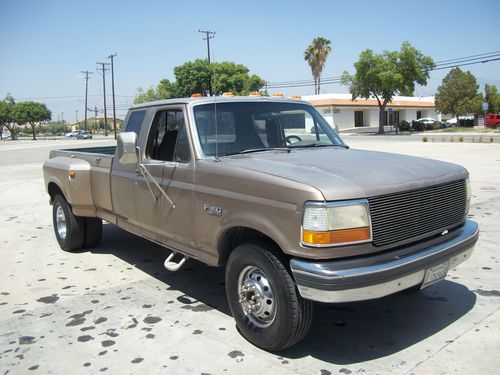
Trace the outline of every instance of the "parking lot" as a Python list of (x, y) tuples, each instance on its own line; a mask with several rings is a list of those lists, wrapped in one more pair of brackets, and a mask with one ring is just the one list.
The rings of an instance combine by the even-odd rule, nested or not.
[(481, 236), (471, 259), (449, 273), (447, 280), (418, 293), (403, 293), (372, 301), (333, 305), (317, 304), (311, 330), (307, 338), (297, 346), (280, 353), (272, 354), (255, 348), (238, 334), (225, 299), (223, 271), (192, 261), (178, 273), (169, 273), (162, 266), (168, 250), (109, 225), (105, 225), (103, 239), (98, 247), (76, 253), (66, 253), (60, 250), (53, 233), (51, 211), (43, 186), (42, 165), (50, 149), (76, 146), (107, 145), (107, 140), (78, 141), (74, 140), (0, 142), (0, 374), (44, 373), (63, 374), (105, 373), (116, 374), (136, 373), (149, 374), (319, 374), (386, 374), (497, 373), (500, 366), (500, 255), (498, 251), (500, 239), (500, 143), (427, 143), (406, 138), (371, 136), (345, 138), (350, 147), (408, 154), (463, 164), (470, 172), (473, 191), (473, 203), (470, 216), (480, 224)]

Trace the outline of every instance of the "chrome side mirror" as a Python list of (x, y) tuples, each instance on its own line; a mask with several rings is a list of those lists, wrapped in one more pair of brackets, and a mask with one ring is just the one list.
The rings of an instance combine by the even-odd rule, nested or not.
[(117, 156), (120, 163), (125, 164), (136, 164), (140, 162), (140, 155), (139, 149), (137, 146), (137, 134), (134, 132), (123, 132), (118, 135), (117, 144)]

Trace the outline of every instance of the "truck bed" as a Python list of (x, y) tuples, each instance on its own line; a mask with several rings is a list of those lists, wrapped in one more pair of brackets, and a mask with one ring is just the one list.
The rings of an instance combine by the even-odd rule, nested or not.
[(102, 146), (100, 147), (87, 147), (77, 148), (67, 149), (53, 150), (51, 153), (52, 156), (52, 152), (56, 152), (63, 151), (73, 153), (80, 153), (97, 154), (110, 155), (114, 155), (115, 153), (116, 146)]
[[(45, 163), (44, 172), (52, 176), (57, 176), (59, 181), (65, 185), (64, 190), (67, 195), (66, 197), (73, 206), (73, 210), (81, 216), (93, 216), (97, 214), (103, 218), (109, 219), (99, 213), (105, 212), (109, 213), (113, 212), (110, 184), (110, 174), (116, 146), (105, 146), (101, 147), (89, 147), (52, 150), (50, 153), (50, 159)], [(67, 174), (69, 170), (77, 170), (77, 181), (70, 183), (67, 178)]]

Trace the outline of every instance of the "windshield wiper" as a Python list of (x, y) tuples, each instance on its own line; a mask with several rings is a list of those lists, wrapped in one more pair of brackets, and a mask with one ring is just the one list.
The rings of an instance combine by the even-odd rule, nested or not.
[(284, 152), (290, 153), (290, 148), (286, 147), (275, 147), (273, 148), (262, 148), (248, 149), (242, 150), (234, 154), (242, 154), (258, 152), (269, 151), (286, 151)]
[(296, 148), (302, 148), (321, 147), (332, 147), (330, 146), (342, 147), (348, 149), (349, 147), (349, 146), (341, 144), (331, 144), (319, 143), (315, 142), (309, 144), (297, 146), (291, 146), (289, 147)]

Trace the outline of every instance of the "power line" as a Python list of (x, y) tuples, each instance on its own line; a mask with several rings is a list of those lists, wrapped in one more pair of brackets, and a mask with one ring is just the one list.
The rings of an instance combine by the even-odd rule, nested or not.
[[(445, 60), (438, 62), (435, 67), (429, 70), (430, 71), (448, 69), (455, 67), (472, 65), (482, 63), (500, 60), (500, 51), (491, 52), (468, 56)], [(279, 88), (286, 88), (303, 87), (314, 86), (314, 81), (309, 79), (310, 80), (286, 81), (266, 83), (266, 88), (276, 89)], [(322, 84), (328, 85), (331, 84), (337, 84), (341, 83), (340, 77), (326, 77), (321, 80)]]
[(496, 57), (498, 58), (488, 59), (486, 60), (473, 62), (460, 64), (453, 64), (449, 66), (446, 66), (438, 67), (430, 70), (435, 70), (448, 69), (461, 66), (465, 66), (477, 64), (490, 62), (492, 61), (496, 61), (500, 60), (500, 57)]
[[(477, 54), (465, 57), (462, 58), (470, 58), (487, 55), (500, 53), (500, 51), (492, 51), (494, 52), (489, 52), (485, 53)], [(447, 62), (457, 60), (455, 59), (447, 59), (449, 60), (445, 60), (437, 61), (436, 64), (439, 64)]]

